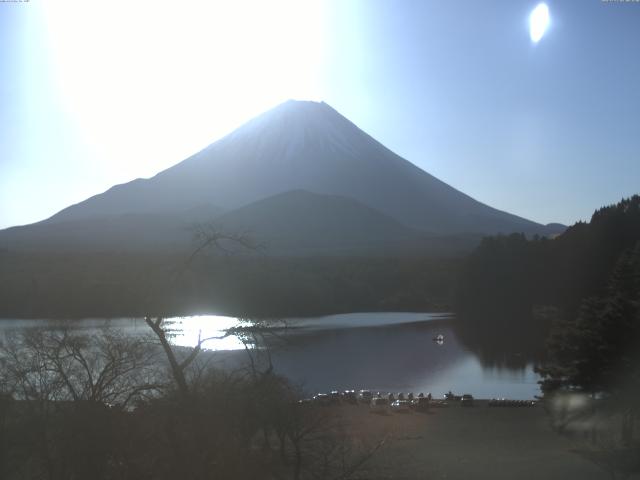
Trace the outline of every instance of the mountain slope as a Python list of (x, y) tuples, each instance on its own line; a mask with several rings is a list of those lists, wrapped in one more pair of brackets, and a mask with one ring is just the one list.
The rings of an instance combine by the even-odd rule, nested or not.
[(350, 197), (409, 227), (441, 234), (514, 232), (546, 233), (543, 226), (514, 215), (491, 208), (456, 190), (390, 151), (324, 103), (288, 101), (257, 117), (222, 139), (182, 162), (149, 179), (140, 179), (118, 186), (62, 211), (45, 222), (50, 223), (129, 213), (158, 213), (177, 212), (205, 203), (218, 205), (227, 210), (235, 209), (273, 195), (293, 190), (305, 190), (322, 194)]
[(30, 225), (10, 228), (0, 232), (0, 248), (27, 251), (143, 251), (185, 249), (193, 245), (193, 224), (207, 221), (220, 215), (222, 211), (218, 208), (208, 205), (202, 205), (182, 212), (156, 213), (135, 213), (115, 214), (53, 222), (42, 222)]
[(216, 219), (216, 224), (226, 231), (233, 232), (246, 232), (254, 240), (265, 245), (266, 251), (273, 254), (310, 254), (321, 253), (344, 254), (361, 254), (397, 250), (401, 248), (418, 248), (427, 237), (425, 233), (404, 226), (395, 220), (350, 198), (337, 196), (321, 195), (301, 190), (295, 190), (272, 196), (230, 212)]
[(405, 227), (395, 220), (359, 203), (351, 198), (316, 194), (299, 189), (266, 198), (220, 216), (219, 209), (203, 207), (182, 212), (166, 214), (154, 213), (143, 213), (112, 215), (11, 228), (0, 233), (0, 246), (11, 250), (48, 251), (121, 251), (186, 250), (195, 248), (194, 232), (196, 224), (209, 222), (225, 232), (244, 234), (254, 243), (264, 246), (264, 253), (278, 255), (327, 254), (357, 254), (378, 253), (393, 249), (420, 248), (427, 237), (426, 233)]

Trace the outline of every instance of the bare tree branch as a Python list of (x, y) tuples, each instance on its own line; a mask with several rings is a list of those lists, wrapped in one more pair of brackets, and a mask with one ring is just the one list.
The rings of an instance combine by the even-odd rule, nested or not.
[(192, 228), (194, 241), (198, 244), (185, 263), (186, 267), (190, 265), (196, 256), (206, 249), (213, 247), (218, 251), (228, 254), (232, 253), (232, 250), (225, 246), (225, 243), (236, 245), (248, 250), (258, 251), (264, 249), (264, 244), (259, 243), (252, 240), (248, 233), (228, 233), (224, 232), (211, 222), (207, 223), (197, 223)]

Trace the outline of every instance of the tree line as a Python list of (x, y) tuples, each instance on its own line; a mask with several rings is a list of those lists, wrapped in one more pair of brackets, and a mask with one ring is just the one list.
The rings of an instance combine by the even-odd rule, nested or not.
[[(606, 291), (610, 277), (620, 259), (633, 249), (640, 238), (640, 196), (636, 196), (596, 211), (589, 222), (579, 222), (569, 228), (561, 235), (553, 239), (540, 237), (528, 238), (521, 234), (485, 238), (461, 268), (454, 299), (458, 316), (457, 325), (463, 337), (485, 352), (520, 351), (530, 357), (539, 358), (555, 318), (573, 319), (578, 315), (585, 299), (600, 295)], [(491, 348), (482, 347), (483, 342)]]
[(142, 317), (147, 314), (170, 316), (215, 312), (234, 316), (264, 317), (308, 316), (361, 311), (429, 311), (450, 309), (459, 258), (401, 257), (397, 258), (333, 257), (290, 258), (261, 255), (225, 255), (215, 251), (205, 255), (203, 251), (187, 265), (188, 252), (175, 252), (171, 254), (99, 252), (91, 253), (38, 253), (0, 252), (0, 318), (31, 318)]

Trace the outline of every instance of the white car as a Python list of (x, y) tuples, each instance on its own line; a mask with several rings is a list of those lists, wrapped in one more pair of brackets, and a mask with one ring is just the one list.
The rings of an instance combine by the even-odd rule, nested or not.
[(411, 412), (410, 403), (408, 400), (395, 400), (391, 405), (391, 409), (396, 412), (399, 413), (407, 413)]

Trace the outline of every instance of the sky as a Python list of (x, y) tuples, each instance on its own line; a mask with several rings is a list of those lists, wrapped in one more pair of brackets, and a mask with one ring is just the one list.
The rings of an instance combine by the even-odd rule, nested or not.
[(288, 99), (323, 100), (390, 149), (454, 187), (487, 204), (541, 223), (588, 220), (593, 210), (640, 192), (640, 2), (589, 0), (548, 0), (550, 25), (537, 44), (530, 38), (529, 15), (539, 2), (520, 0), (461, 0), (454, 2), (423, 0), (312, 0), (139, 2), (32, 0), (0, 3), (0, 228), (43, 220), (67, 206), (136, 178), (147, 178), (193, 154), (260, 113)]

